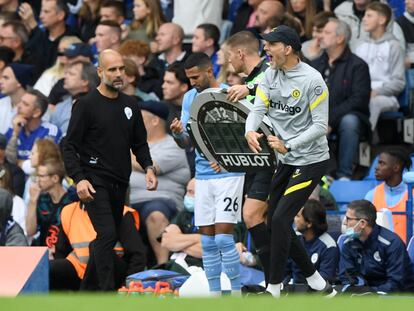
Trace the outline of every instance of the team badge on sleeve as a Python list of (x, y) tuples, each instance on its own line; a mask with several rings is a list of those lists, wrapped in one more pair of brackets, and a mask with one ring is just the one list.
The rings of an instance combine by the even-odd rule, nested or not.
[(320, 86), (316, 86), (314, 90), (315, 94), (316, 95), (318, 96), (322, 94), (323, 92), (323, 88)]
[(132, 112), (131, 108), (127, 107), (125, 107), (124, 110), (124, 112), (128, 120), (132, 117)]

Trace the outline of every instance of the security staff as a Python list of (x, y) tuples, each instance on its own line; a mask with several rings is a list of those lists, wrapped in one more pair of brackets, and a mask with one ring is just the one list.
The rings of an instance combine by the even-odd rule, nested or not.
[(325, 173), (327, 169), (329, 151), (326, 136), (328, 125), (328, 90), (319, 72), (308, 65), (300, 61), (299, 54), (301, 47), (300, 39), (295, 30), (287, 26), (282, 25), (275, 28), (270, 32), (261, 36), (265, 41), (264, 49), (269, 57), (270, 61), (270, 68), (266, 70), (265, 74), (256, 91), (256, 96), (253, 108), (246, 121), (246, 139), (252, 151), (258, 153), (261, 149), (259, 141), (264, 135), (256, 132), (265, 114), (268, 115), (277, 136), (269, 135), (267, 139), (268, 145), (279, 153), (279, 162), (275, 175), (271, 181), (267, 224), (270, 230), (270, 245), (263, 246), (258, 251), (263, 254), (270, 251), (270, 265), (266, 268), (269, 272), (269, 282), (266, 290), (275, 297), (279, 297), (287, 260), (289, 255), (301, 269), (310, 287), (315, 290), (324, 292), (329, 296), (334, 296), (336, 292), (329, 283), (324, 280), (313, 265), (303, 245), (297, 237), (292, 227), (293, 220)]
[(383, 227), (376, 225), (376, 208), (372, 203), (366, 200), (357, 200), (350, 203), (346, 212), (344, 223), (347, 227), (347, 233), (348, 237), (344, 242), (341, 252), (339, 268), (340, 279), (344, 286), (343, 291), (348, 292), (360, 293), (365, 292), (372, 292), (385, 293), (414, 291), (414, 267), (408, 255), (405, 245), (396, 233), (390, 231)]

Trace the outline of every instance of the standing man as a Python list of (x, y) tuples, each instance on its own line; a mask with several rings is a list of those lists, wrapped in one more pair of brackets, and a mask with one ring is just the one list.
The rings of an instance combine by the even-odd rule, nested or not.
[[(98, 75), (102, 81), (97, 88), (78, 100), (73, 109), (63, 153), (66, 168), (69, 176), (76, 182), (78, 196), (86, 205), (90, 219), (97, 234), (96, 239), (90, 243), (90, 248), (94, 248), (96, 257), (101, 259), (96, 262), (98, 289), (106, 291), (114, 290), (114, 265), (112, 250), (118, 238), (118, 232), (122, 217), (123, 208), (131, 169), (130, 149), (146, 174), (146, 185), (148, 190), (155, 190), (157, 186), (157, 180), (149, 151), (146, 132), (140, 111), (134, 100), (120, 91), (123, 87), (124, 65), (122, 57), (119, 53), (113, 50), (104, 50), (99, 57)], [(85, 284), (85, 289), (93, 288), (95, 284)]]
[[(251, 31), (240, 31), (229, 38), (227, 42), (229, 57), (229, 62), (233, 67), (237, 74), (243, 73), (247, 76), (243, 85), (233, 85), (228, 90), (228, 99), (235, 102), (240, 99), (245, 98), (253, 103), (255, 96), (257, 86), (264, 76), (264, 72), (269, 67), (266, 58), (260, 58), (260, 52), (259, 41)], [(247, 196), (244, 202), (242, 213), (243, 213), (243, 219), (253, 239), (256, 251), (263, 265), (268, 267), (269, 263), (269, 257), (267, 252), (263, 252), (262, 248), (268, 248), (270, 241), (269, 233), (265, 221), (265, 214), (267, 210), (267, 200), (269, 193), (269, 187), (273, 172), (269, 170), (258, 170), (257, 172), (246, 174), (245, 187), (247, 191)], [(267, 281), (269, 276), (265, 269), (265, 276)]]
[(264, 49), (270, 58), (270, 68), (266, 70), (265, 74), (256, 91), (255, 103), (246, 121), (246, 139), (252, 151), (258, 153), (261, 149), (259, 141), (263, 135), (256, 132), (266, 113), (269, 118), (277, 136), (269, 135), (267, 138), (269, 146), (279, 153), (279, 163), (270, 187), (268, 218), (267, 224), (270, 230), (270, 266), (264, 268), (269, 270), (269, 282), (266, 290), (275, 297), (279, 297), (285, 269), (288, 257), (292, 258), (301, 269), (311, 289), (325, 292), (329, 296), (334, 296), (336, 292), (329, 283), (324, 280), (313, 265), (303, 245), (297, 237), (292, 227), (293, 220), (308, 198), (326, 171), (329, 157), (329, 151), (326, 135), (328, 127), (328, 90), (320, 74), (310, 66), (300, 61), (299, 56), (301, 45), (299, 37), (295, 30), (287, 26), (282, 25), (274, 29), (269, 33), (261, 36), (266, 41)]
[[(241, 289), (239, 265), (239, 255), (236, 249), (233, 234), (234, 225), (240, 220), (244, 175), (239, 173), (225, 173), (214, 170), (208, 161), (196, 151), (196, 165), (195, 186), (196, 190), (195, 203), (195, 225), (200, 228), (201, 238), (201, 244), (203, 252), (203, 265), (209, 285), (211, 295), (216, 296), (221, 295), (221, 288), (220, 275), (223, 268), (231, 283), (232, 294), (241, 295)], [(194, 100), (199, 93), (209, 88), (225, 87), (225, 85), (220, 85), (214, 77), (212, 64), (210, 59), (205, 53), (193, 53), (184, 63), (185, 72), (193, 88), (184, 95), (181, 120), (174, 119), (171, 125), (173, 135), (178, 145), (183, 148), (191, 144), (189, 134), (184, 130), (190, 118), (190, 108)]]

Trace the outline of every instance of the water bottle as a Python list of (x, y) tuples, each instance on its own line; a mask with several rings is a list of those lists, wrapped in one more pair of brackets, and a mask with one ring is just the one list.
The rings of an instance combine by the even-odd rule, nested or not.
[(242, 256), (244, 260), (244, 264), (248, 266), (252, 266), (255, 265), (255, 260), (254, 256), (251, 252), (247, 251), (242, 253)]

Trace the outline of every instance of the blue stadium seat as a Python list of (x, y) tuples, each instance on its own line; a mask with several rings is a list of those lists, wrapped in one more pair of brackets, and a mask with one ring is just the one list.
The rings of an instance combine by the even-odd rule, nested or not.
[(411, 260), (411, 261), (414, 265), (414, 235), (410, 240), (407, 247), (407, 251)]
[(343, 211), (348, 203), (354, 200), (364, 199), (367, 192), (372, 189), (377, 185), (377, 181), (373, 180), (344, 181), (336, 180), (330, 186), (329, 190), (334, 197), (337, 203), (340, 210)]

